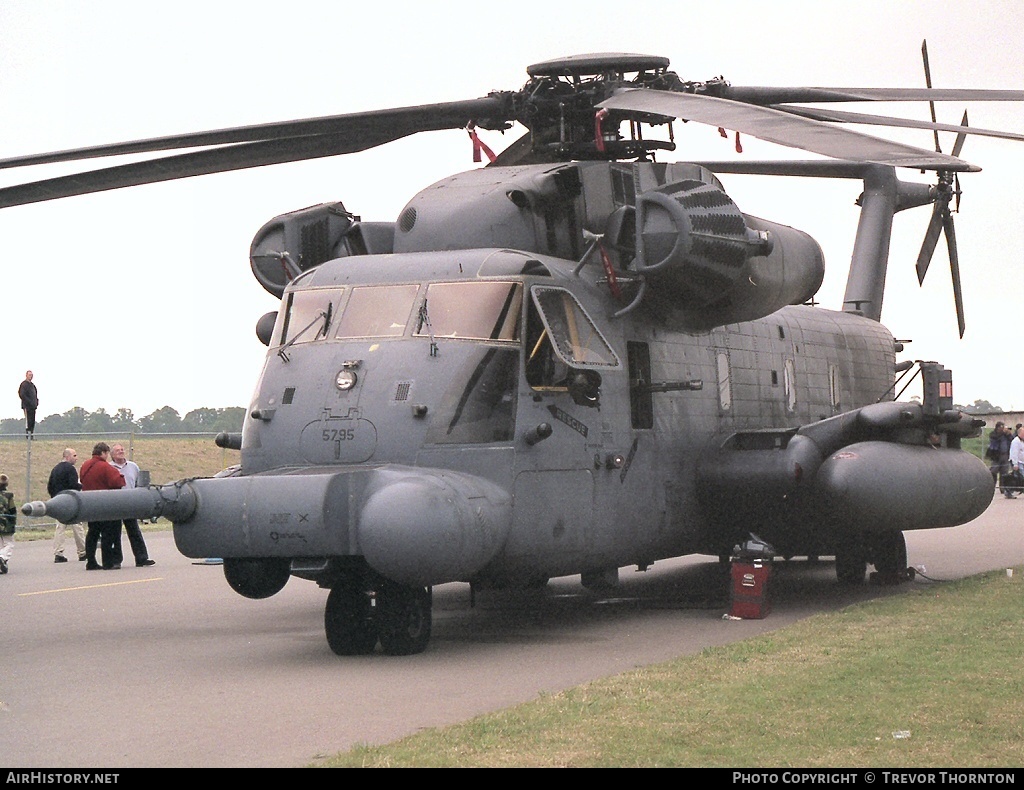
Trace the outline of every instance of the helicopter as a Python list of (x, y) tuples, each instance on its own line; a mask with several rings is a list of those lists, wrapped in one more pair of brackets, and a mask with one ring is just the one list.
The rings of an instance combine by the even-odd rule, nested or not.
[[(728, 559), (754, 532), (775, 557), (834, 556), (838, 582), (863, 585), (869, 567), (894, 584), (909, 575), (904, 531), (961, 525), (984, 513), (994, 494), (987, 466), (960, 446), (984, 424), (954, 408), (951, 371), (932, 360), (896, 360), (905, 348), (880, 322), (892, 221), (898, 211), (931, 205), (932, 213), (916, 269), (923, 281), (940, 236), (947, 242), (960, 337), (966, 328), (953, 221), (961, 174), (981, 169), (958, 157), (968, 133), (1021, 141), (1024, 135), (967, 126), (915, 121), (806, 106), (848, 101), (1024, 101), (1024, 91), (917, 89), (739, 87), (723, 79), (683, 81), (663, 56), (600, 52), (532, 64), (524, 87), (467, 100), (201, 132), (0, 160), (0, 169), (180, 149), (200, 150), (1, 188), (0, 207), (264, 165), (354, 153), (425, 131), (467, 132), (484, 166), (450, 176), (415, 194), (393, 221), (366, 221), (339, 202), (306, 207), (269, 219), (249, 246), (252, 273), (281, 306), (257, 320), (256, 335), (268, 350), (240, 433), (219, 434), (217, 445), (240, 450), (240, 464), (216, 475), (121, 491), (70, 492), (22, 506), (26, 515), (68, 522), (163, 517), (172, 521), (176, 546), (187, 558), (221, 558), (228, 585), (248, 599), (269, 599), (296, 576), (327, 590), (324, 625), (328, 646), (337, 655), (417, 655), (430, 645), (432, 587), (462, 581), (477, 589), (528, 589), (573, 574), (590, 590), (614, 587), (620, 569), (692, 553)], [(728, 195), (718, 175), (728, 173), (862, 180), (861, 213), (841, 311), (827, 310), (813, 301), (825, 274), (819, 243), (798, 229), (746, 214)], [(676, 120), (710, 125), (822, 156), (796, 161), (661, 162), (674, 149)], [(915, 127), (936, 132), (935, 152), (853, 131), (836, 123)], [(478, 130), (506, 131), (518, 124), (528, 132), (495, 155)], [(897, 168), (935, 172), (935, 184), (901, 181)], [(957, 132), (952, 153), (939, 151), (937, 131)], [(923, 398), (898, 399), (919, 376)]]

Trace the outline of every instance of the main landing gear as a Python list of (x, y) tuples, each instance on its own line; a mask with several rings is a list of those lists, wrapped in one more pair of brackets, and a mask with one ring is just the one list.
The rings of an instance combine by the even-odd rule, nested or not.
[(839, 583), (847, 585), (856, 585), (863, 584), (869, 561), (875, 566), (875, 572), (871, 576), (872, 581), (881, 584), (896, 584), (913, 578), (914, 571), (908, 567), (905, 537), (901, 531), (891, 530), (866, 535), (851, 535), (840, 541), (836, 547), (836, 572)]
[(873, 582), (885, 585), (896, 585), (903, 581), (913, 579), (915, 574), (914, 569), (908, 567), (906, 543), (903, 533), (899, 531), (894, 530), (875, 534), (871, 540), (872, 559), (876, 572), (870, 576)]
[(328, 595), (325, 611), (325, 631), (328, 643), (334, 653), (340, 655), (364, 655), (372, 653), (379, 641), (383, 652), (388, 655), (409, 655), (424, 652), (430, 638), (432, 621), (430, 588), (408, 586), (385, 581), (371, 589), (349, 582), (336, 583)]

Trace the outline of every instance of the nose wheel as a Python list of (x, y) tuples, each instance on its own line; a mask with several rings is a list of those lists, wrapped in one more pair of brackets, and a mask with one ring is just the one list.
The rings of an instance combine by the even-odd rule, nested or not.
[(430, 640), (432, 620), (430, 588), (412, 587), (386, 582), (376, 589), (366, 590), (357, 585), (339, 584), (332, 588), (328, 596), (325, 612), (325, 632), (329, 646), (335, 654), (345, 656), (372, 654), (379, 640), (383, 652), (388, 655), (409, 655), (423, 652)]

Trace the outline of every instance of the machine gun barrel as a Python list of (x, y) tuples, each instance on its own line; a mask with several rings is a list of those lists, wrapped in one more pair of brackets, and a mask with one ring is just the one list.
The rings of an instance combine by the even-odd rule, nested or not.
[(22, 514), (33, 517), (51, 517), (66, 524), (84, 521), (109, 521), (127, 519), (145, 519), (163, 516), (173, 521), (185, 521), (194, 514), (197, 503), (196, 495), (188, 483), (167, 486), (103, 491), (64, 491), (46, 502), (35, 501), (22, 505)]

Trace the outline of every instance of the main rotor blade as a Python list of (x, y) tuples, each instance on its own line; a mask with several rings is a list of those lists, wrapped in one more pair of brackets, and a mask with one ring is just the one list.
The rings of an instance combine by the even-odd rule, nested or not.
[[(957, 132), (961, 134), (974, 134), (1005, 139), (1024, 141), (1024, 134), (972, 127), (966, 130), (957, 125), (938, 123), (886, 116), (882, 116), (825, 109), (796, 107), (789, 105), (774, 105), (774, 109), (814, 120), (839, 122), (892, 127), (928, 129), (939, 131)], [(958, 152), (953, 152), (952, 156), (958, 156)]]
[(350, 136), (315, 136), (249, 143), (148, 160), (17, 185), (0, 189), (0, 208), (196, 176), (350, 153), (386, 143), (414, 133), (418, 129), (396, 129), (387, 134), (381, 130), (355, 140)]
[[(932, 84), (926, 40), (922, 41), (922, 54), (927, 88), (931, 90)], [(933, 100), (929, 100), (929, 105), (931, 120), (934, 125), (937, 121), (935, 103)], [(936, 152), (941, 152), (939, 137), (937, 131), (933, 129), (935, 148)]]
[(1024, 90), (986, 89), (873, 88), (809, 87), (725, 86), (719, 95), (723, 98), (759, 105), (773, 105), (783, 103), (801, 103), (895, 101), (1024, 101)]
[(121, 155), (315, 136), (364, 134), (367, 128), (386, 127), (392, 124), (417, 127), (404, 133), (463, 127), (471, 120), (504, 119), (508, 108), (502, 99), (494, 96), (471, 100), (390, 109), (230, 128), (160, 137), (0, 159), (0, 169), (19, 167)]
[(645, 89), (628, 89), (617, 92), (612, 98), (597, 105), (602, 108), (677, 117), (741, 132), (767, 141), (840, 159), (922, 169), (961, 171), (976, 171), (981, 169), (957, 158), (855, 132), (767, 107), (753, 106), (726, 99)]
[(965, 334), (965, 322), (962, 289), (954, 225), (952, 215), (946, 212), (943, 217), (943, 228), (946, 239), (951, 270), (952, 284), (960, 338)]
[(352, 153), (384, 144), (418, 132), (464, 127), (470, 118), (466, 112), (476, 108), (493, 111), (494, 103), (487, 101), (482, 104), (459, 102), (438, 113), (438, 105), (345, 116), (344, 123), (331, 124), (340, 132), (266, 140), (225, 146), (89, 171), (7, 187), (0, 189), (0, 208), (195, 176)]
[(946, 207), (943, 203), (937, 202), (933, 204), (933, 211), (917, 261), (916, 268), (919, 284), (922, 284), (929, 266), (941, 231), (943, 227), (943, 216), (948, 213)]

